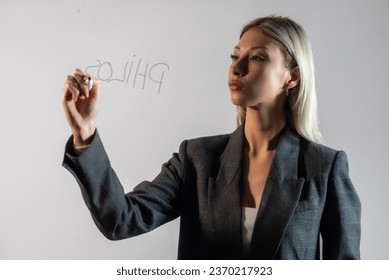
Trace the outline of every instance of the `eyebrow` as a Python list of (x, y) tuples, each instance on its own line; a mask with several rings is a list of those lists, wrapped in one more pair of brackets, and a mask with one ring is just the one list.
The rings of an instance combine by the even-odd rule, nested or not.
[[(255, 47), (251, 47), (250, 50), (261, 49), (269, 50), (268, 49), (268, 48), (264, 46), (253, 46)], [(238, 50), (240, 50), (240, 47), (238, 46), (233, 47)]]

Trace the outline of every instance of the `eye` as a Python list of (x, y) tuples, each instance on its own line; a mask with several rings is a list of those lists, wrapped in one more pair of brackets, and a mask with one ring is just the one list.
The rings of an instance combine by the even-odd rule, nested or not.
[(230, 57), (232, 61), (236, 61), (238, 58), (238, 56), (233, 54), (231, 54)]
[(262, 55), (253, 55), (251, 58), (251, 60), (258, 61), (262, 61), (260, 62), (266, 61), (266, 57), (265, 57)]

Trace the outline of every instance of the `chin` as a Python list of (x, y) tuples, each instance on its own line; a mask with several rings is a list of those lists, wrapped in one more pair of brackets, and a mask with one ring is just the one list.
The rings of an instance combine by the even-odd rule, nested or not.
[(234, 99), (231, 99), (231, 103), (236, 106), (240, 106), (245, 107), (246, 105), (246, 103), (241, 101), (238, 101)]
[(231, 103), (234, 105), (239, 106), (247, 106), (247, 101), (245, 97), (240, 94), (238, 94), (234, 92), (230, 94), (231, 99)]

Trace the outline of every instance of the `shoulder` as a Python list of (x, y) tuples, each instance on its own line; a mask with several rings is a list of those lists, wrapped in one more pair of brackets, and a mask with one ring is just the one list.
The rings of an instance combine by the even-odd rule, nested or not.
[(185, 149), (186, 155), (190, 158), (194, 160), (202, 160), (200, 161), (209, 160), (220, 159), (225, 156), (231, 153), (238, 154), (242, 147), (243, 137), (243, 128), (239, 127), (234, 131), (232, 133), (201, 137), (188, 140), (185, 141)]
[(301, 144), (300, 146), (305, 154), (318, 157), (321, 158), (334, 158), (339, 151), (331, 147), (327, 146), (323, 144), (319, 144), (305, 139), (301, 137)]
[(335, 168), (341, 166), (347, 170), (348, 168), (348, 162), (346, 153), (344, 151), (335, 149), (326, 145), (320, 144), (301, 138), (300, 143), (300, 151), (304, 161), (305, 165), (308, 169), (315, 170), (319, 170), (320, 172), (329, 173)]
[(281, 140), (283, 140), (282, 143), (287, 143), (290, 151), (294, 151), (299, 150), (299, 159), (310, 159), (321, 162), (334, 159), (336, 155), (339, 151), (331, 147), (308, 140), (298, 133), (294, 127), (288, 125), (285, 129), (282, 136)]
[(186, 148), (187, 153), (193, 157), (208, 157), (211, 155), (219, 154), (218, 155), (222, 154), (226, 147), (232, 134), (220, 134), (222, 135), (207, 136), (186, 140)]
[(229, 137), (230, 139), (231, 134), (220, 134), (222, 135), (217, 135), (200, 137), (187, 140), (189, 145), (194, 148), (194, 147), (199, 148), (207, 148), (222, 145), (228, 143)]

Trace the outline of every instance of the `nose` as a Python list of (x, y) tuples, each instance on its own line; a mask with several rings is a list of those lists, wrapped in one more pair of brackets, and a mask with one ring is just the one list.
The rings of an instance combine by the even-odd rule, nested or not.
[(240, 73), (239, 69), (234, 69), (233, 71), (233, 75), (236, 77), (240, 77), (241, 75), (241, 71)]
[(233, 62), (231, 66), (231, 74), (236, 77), (241, 77), (247, 74), (247, 67), (248, 67), (246, 62), (246, 58), (244, 57), (241, 58)]

